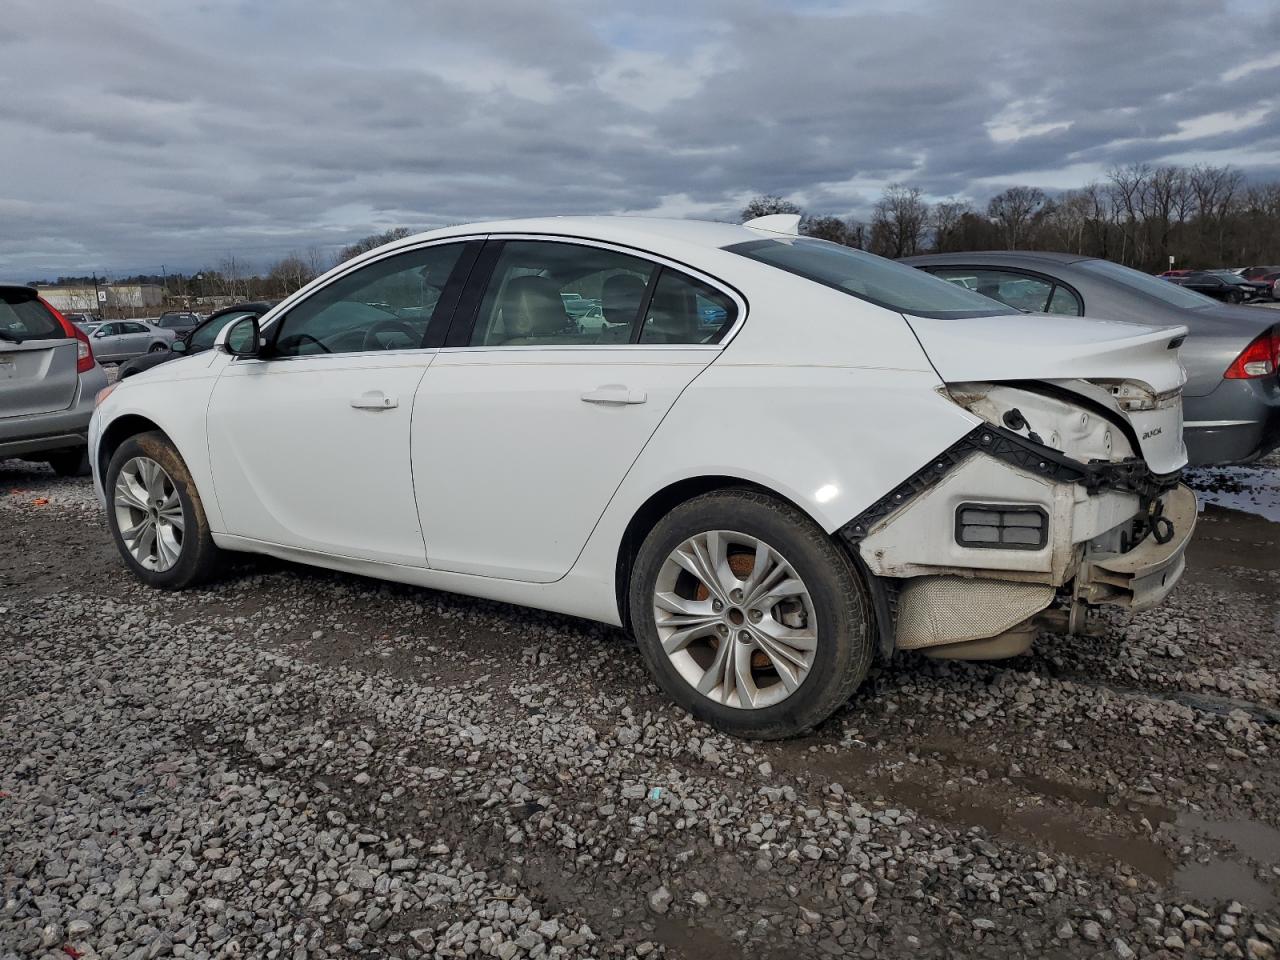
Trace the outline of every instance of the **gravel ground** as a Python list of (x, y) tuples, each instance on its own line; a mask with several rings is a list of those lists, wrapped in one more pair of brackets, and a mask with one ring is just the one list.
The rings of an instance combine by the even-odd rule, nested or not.
[[(73, 957), (677, 957), (1273, 957), (1280, 946), (1280, 669), (1280, 524), (1226, 506), (1207, 506), (1193, 544), (1188, 577), (1160, 611), (1103, 617), (1093, 638), (1041, 638), (1033, 654), (995, 665), (943, 664), (907, 655), (877, 669), (849, 705), (812, 737), (779, 745), (738, 743), (687, 719), (649, 684), (636, 651), (619, 632), (574, 619), (250, 558), (210, 588), (169, 596), (139, 586), (118, 562), (87, 480), (59, 480), (45, 469), (9, 460), (0, 476), (0, 957)], [(1276, 458), (1255, 469), (1264, 485), (1280, 471)], [(1200, 476), (1202, 491), (1226, 481)]]

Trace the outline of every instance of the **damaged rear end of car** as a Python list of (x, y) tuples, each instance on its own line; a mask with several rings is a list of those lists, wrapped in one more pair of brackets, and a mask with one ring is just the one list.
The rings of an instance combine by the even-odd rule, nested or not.
[(974, 417), (973, 428), (837, 531), (882, 586), (882, 646), (953, 658), (992, 659), (1025, 653), (1039, 629), (1082, 633), (1090, 609), (1105, 604), (1139, 611), (1160, 603), (1179, 580), (1198, 511), (1194, 494), (1180, 481), (1186, 455), (1182, 439), (1181, 389), (1186, 377), (1176, 355), (1186, 329), (1019, 315), (953, 320), (906, 317), (943, 383), (939, 393)]

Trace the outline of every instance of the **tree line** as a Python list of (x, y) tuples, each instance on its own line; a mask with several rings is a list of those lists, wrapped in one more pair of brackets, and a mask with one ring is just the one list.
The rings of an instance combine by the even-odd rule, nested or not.
[(919, 187), (901, 183), (887, 185), (873, 207), (869, 221), (807, 212), (785, 198), (769, 195), (755, 197), (742, 212), (742, 220), (774, 213), (801, 214), (801, 233), (896, 258), (923, 253), (1003, 249), (1058, 251), (1105, 258), (1152, 273), (1168, 269), (1171, 255), (1177, 268), (1206, 268), (1280, 263), (1280, 182), (1247, 183), (1241, 171), (1228, 166), (1198, 165), (1189, 167), (1136, 163), (1112, 169), (1104, 180), (1052, 194), (1034, 186), (1012, 186), (995, 195), (982, 208), (961, 197), (928, 203)]

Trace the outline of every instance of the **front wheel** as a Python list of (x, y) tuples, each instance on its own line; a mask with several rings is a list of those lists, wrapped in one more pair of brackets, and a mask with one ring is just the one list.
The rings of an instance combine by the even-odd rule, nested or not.
[(630, 586), (631, 619), (638, 645), (659, 686), (675, 701), (695, 716), (730, 734), (754, 739), (775, 739), (802, 734), (824, 720), (849, 698), (869, 670), (874, 650), (874, 622), (867, 590), (850, 560), (812, 520), (790, 504), (755, 490), (732, 489), (699, 496), (676, 507), (647, 535), (634, 564)]
[(119, 551), (134, 575), (150, 586), (179, 590), (210, 578), (220, 565), (221, 551), (214, 545), (202, 502), (184, 462), (169, 439), (162, 432), (152, 431), (126, 439), (112, 456), (103, 481), (108, 503), (108, 523)]

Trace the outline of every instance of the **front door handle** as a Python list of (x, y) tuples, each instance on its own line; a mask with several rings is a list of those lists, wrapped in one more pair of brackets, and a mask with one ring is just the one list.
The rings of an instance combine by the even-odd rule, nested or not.
[(398, 400), (392, 396), (388, 396), (381, 391), (376, 390), (367, 392), (350, 399), (350, 406), (357, 409), (381, 410), (398, 407)]
[(641, 404), (646, 402), (647, 396), (644, 391), (632, 390), (622, 384), (608, 384), (581, 395), (581, 399), (585, 402), (598, 404), (611, 405)]

